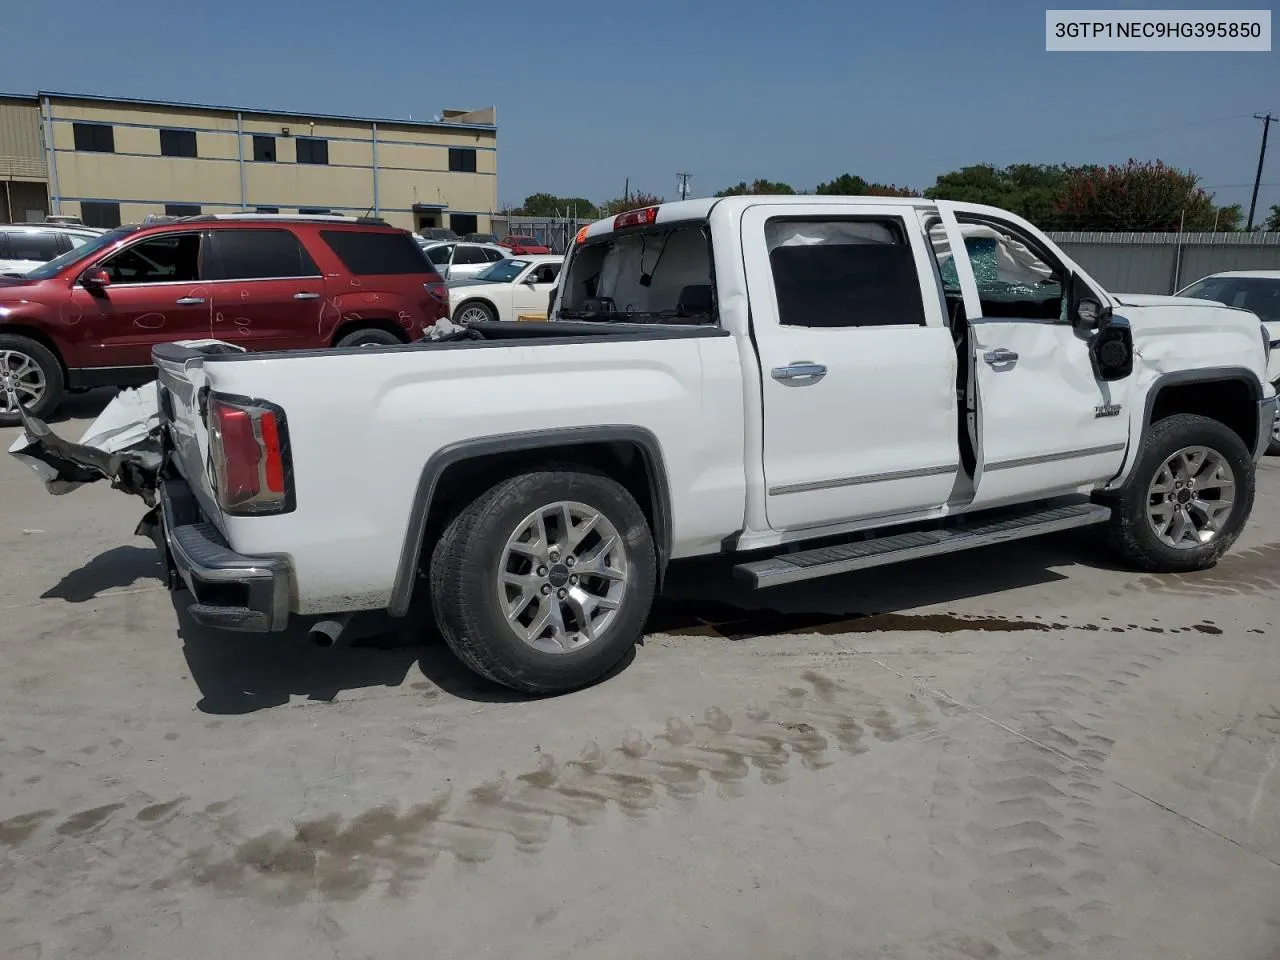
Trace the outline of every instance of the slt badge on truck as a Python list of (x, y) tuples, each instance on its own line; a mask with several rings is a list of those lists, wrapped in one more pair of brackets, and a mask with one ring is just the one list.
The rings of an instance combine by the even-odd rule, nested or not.
[(1121, 411), (1121, 405), (1117, 404), (1104, 404), (1095, 407), (1095, 418), (1115, 417), (1119, 415)]

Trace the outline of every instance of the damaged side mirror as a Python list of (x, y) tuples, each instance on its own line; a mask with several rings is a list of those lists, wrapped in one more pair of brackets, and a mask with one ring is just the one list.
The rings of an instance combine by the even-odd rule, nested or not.
[(91, 267), (81, 274), (79, 282), (86, 289), (95, 294), (102, 292), (111, 284), (110, 274), (102, 267)]

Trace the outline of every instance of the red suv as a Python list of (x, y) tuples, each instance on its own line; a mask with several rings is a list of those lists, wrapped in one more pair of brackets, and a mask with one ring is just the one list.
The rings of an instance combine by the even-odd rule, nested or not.
[(54, 411), (66, 391), (101, 386), (135, 385), (154, 378), (151, 347), (169, 341), (214, 338), (257, 351), (405, 343), (422, 338), (426, 329), (447, 315), (447, 287), (410, 233), (375, 219), (229, 215), (193, 217), (114, 229), (33, 270), (20, 279), (0, 279), (0, 426), (21, 422), (13, 397), (35, 417)]

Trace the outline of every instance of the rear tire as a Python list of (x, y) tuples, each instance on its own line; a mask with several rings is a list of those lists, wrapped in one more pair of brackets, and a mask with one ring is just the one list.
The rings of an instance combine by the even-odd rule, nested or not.
[(1112, 505), (1110, 536), (1113, 547), (1129, 562), (1144, 570), (1162, 573), (1194, 571), (1212, 567), (1237, 538), (1251, 512), (1255, 489), (1254, 461), (1248, 449), (1234, 432), (1217, 420), (1182, 413), (1157, 422), (1147, 430), (1132, 473)]
[[(65, 380), (61, 365), (55, 355), (38, 341), (16, 334), (0, 334), (0, 375), (5, 367), (14, 378), (14, 387), (20, 404), (30, 416), (43, 419), (53, 412), (61, 402), (65, 391)], [(21, 417), (16, 407), (11, 407), (8, 393), (0, 379), (0, 426), (13, 426), (21, 424)]]
[(610, 477), (583, 469), (557, 470), (547, 469), (503, 480), (475, 499), (453, 518), (435, 545), (428, 568), (432, 606), (441, 634), (459, 659), (472, 670), (503, 686), (528, 693), (553, 694), (580, 688), (603, 678), (631, 651), (643, 632), (656, 587), (656, 557), (652, 536), (644, 514), (630, 494)]
[(344, 348), (403, 344), (404, 340), (389, 331), (378, 328), (362, 328), (351, 332), (345, 335), (335, 343), (335, 348)]

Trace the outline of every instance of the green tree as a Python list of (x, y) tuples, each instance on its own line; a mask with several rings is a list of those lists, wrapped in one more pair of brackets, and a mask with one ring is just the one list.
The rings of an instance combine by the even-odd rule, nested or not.
[(1265, 221), (1261, 224), (1262, 230), (1270, 232), (1280, 232), (1280, 202), (1270, 208), (1269, 215)]
[(642, 192), (638, 192), (624, 198), (617, 198), (607, 201), (598, 208), (599, 217), (611, 217), (632, 210), (639, 209), (664, 203), (663, 198)]
[(772, 182), (765, 179), (757, 179), (750, 184), (743, 181), (736, 185), (717, 192), (714, 196), (719, 197), (745, 195), (793, 195), (797, 192), (788, 184), (780, 182)]
[(1067, 179), (1077, 168), (1059, 165), (1014, 164), (1000, 169), (988, 163), (965, 167), (939, 176), (933, 186), (923, 193), (927, 198), (984, 204), (1002, 208), (1025, 218), (1042, 227), (1053, 227), (1054, 213)]
[(1215, 215), (1222, 220), (1211, 195), (1202, 188), (1195, 174), (1168, 166), (1161, 161), (1141, 162), (1132, 159), (1123, 165), (1078, 169), (1068, 176), (1054, 210), (1055, 225), (1063, 229), (1107, 231), (1210, 231), (1214, 229)]
[(1240, 204), (1234, 204), (1217, 208), (1215, 215), (1215, 224), (1213, 229), (1218, 232), (1235, 232), (1241, 230), (1244, 219), (1244, 213)]
[(597, 207), (587, 199), (579, 197), (560, 197), (546, 193), (536, 193), (525, 198), (523, 204), (512, 213), (517, 216), (540, 217), (556, 217), (576, 214), (580, 218), (594, 218), (597, 214)]
[(872, 196), (894, 196), (898, 197), (917, 196), (918, 192), (908, 188), (868, 182), (859, 176), (845, 173), (828, 182), (819, 183), (815, 190), (818, 195)]

